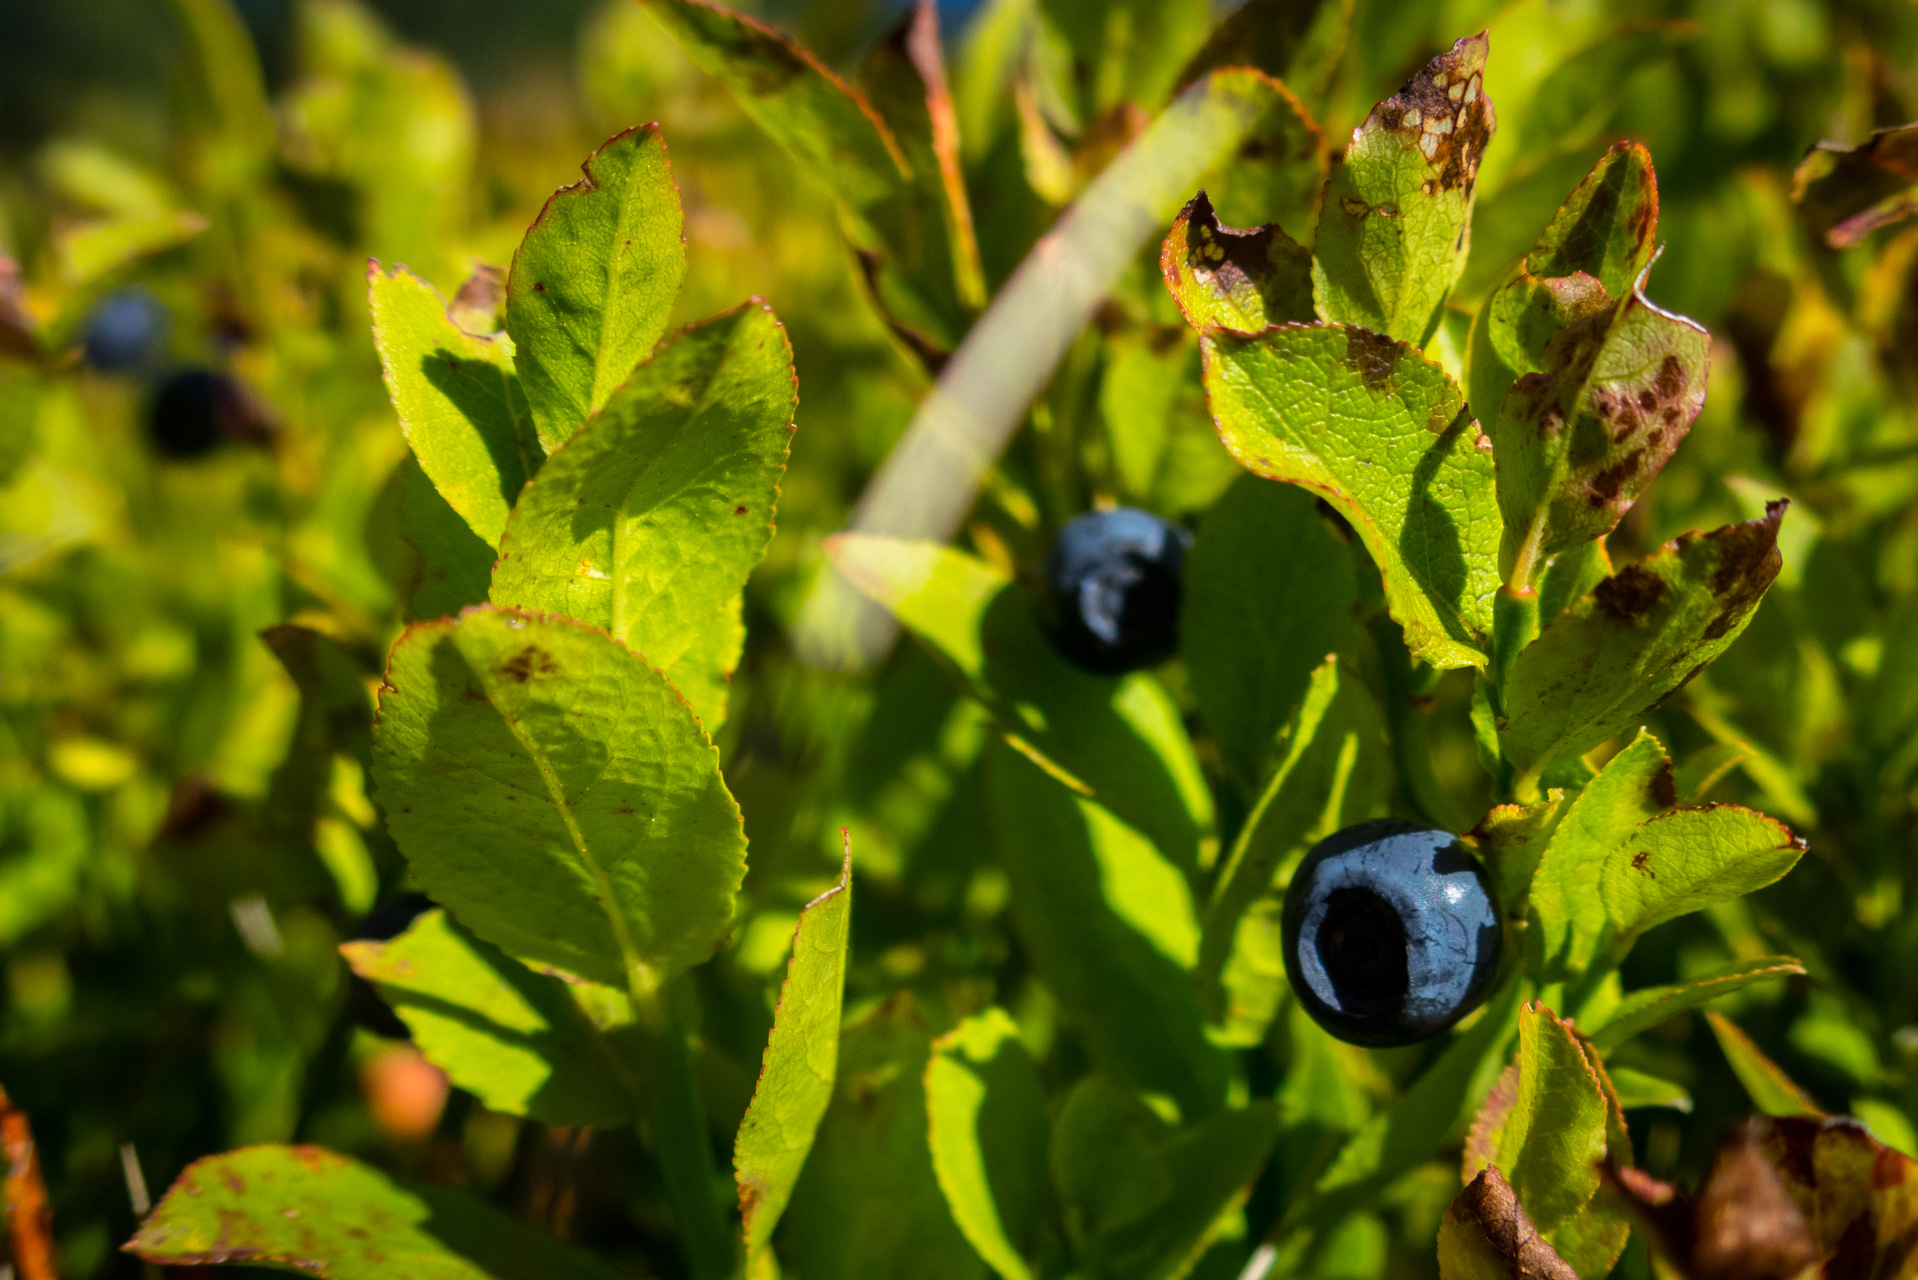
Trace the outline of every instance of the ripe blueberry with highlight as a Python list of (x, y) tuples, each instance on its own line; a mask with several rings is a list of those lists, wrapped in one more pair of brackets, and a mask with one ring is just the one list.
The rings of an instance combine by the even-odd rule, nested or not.
[(1287, 891), (1282, 916), (1284, 955), (1293, 990), (1313, 1019), (1338, 1039), (1370, 1047), (1413, 1043), (1441, 1032), (1483, 1002), (1497, 970), (1502, 939), (1500, 920), (1480, 866), (1451, 833), (1404, 821), (1377, 820), (1351, 826), (1318, 843), (1301, 863)]
[(1185, 530), (1137, 508), (1119, 508), (1086, 513), (1067, 523), (1055, 538), (1044, 565), (1044, 583), (1053, 640), (1063, 654), (1081, 668), (1113, 676), (1160, 663), (1176, 653), (1184, 558), (1191, 537)]

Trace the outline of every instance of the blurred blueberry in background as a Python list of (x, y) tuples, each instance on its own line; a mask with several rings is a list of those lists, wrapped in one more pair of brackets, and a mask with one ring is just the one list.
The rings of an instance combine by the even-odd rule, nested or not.
[(166, 308), (146, 289), (130, 288), (108, 294), (95, 305), (85, 324), (82, 342), (85, 361), (99, 371), (117, 374), (132, 374), (156, 368), (164, 354), (170, 318)]

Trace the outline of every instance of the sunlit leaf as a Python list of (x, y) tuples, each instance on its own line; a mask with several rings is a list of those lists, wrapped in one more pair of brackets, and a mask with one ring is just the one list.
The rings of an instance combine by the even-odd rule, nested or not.
[(634, 652), (584, 623), (488, 606), (467, 611), (457, 620), (415, 625), (393, 647), (375, 734), (373, 771), (391, 832), (423, 887), (480, 936), (516, 957), (627, 990), (649, 990), (671, 974), (707, 958), (724, 938), (745, 866), (739, 812), (720, 776), (717, 755), (689, 709), (667, 681)]
[(1212, 1113), (1223, 1101), (1225, 1062), (1205, 1035), (1190, 976), (1200, 937), (1188, 890), (1177, 869), (1141, 835), (1007, 747), (995, 745), (987, 761), (994, 850), (1010, 881), (1012, 915), (1037, 971), (1060, 1000), (1062, 1018), (1083, 1035), (1095, 1061), (1113, 1078), (1174, 1098), (1189, 1118)]
[(1754, 983), (1806, 972), (1801, 962), (1789, 956), (1776, 956), (1735, 962), (1682, 983), (1645, 988), (1628, 994), (1601, 1024), (1589, 1032), (1590, 1040), (1603, 1053), (1670, 1018)]
[(1498, 728), (1505, 755), (1523, 783), (1556, 762), (1577, 755), (1632, 726), (1649, 709), (1730, 645), (1746, 626), (1781, 565), (1775, 542), (1785, 504), (1773, 503), (1763, 519), (1725, 527), (1705, 535), (1687, 534), (1654, 554), (1613, 574), (1583, 599), (1571, 605), (1517, 657), (1507, 688), (1509, 715)]
[(1362, 328), (1284, 324), (1250, 337), (1217, 330), (1203, 337), (1206, 385), (1221, 437), (1240, 463), (1257, 474), (1302, 485), (1327, 500), (1349, 522), (1383, 574), (1388, 605), (1414, 655), (1437, 667), (1482, 665), (1488, 651), (1500, 527), (1489, 443), (1469, 415), (1457, 386), (1444, 371), (1408, 346)]
[(1614, 936), (1611, 946), (1620, 953), (1637, 935), (1675, 917), (1739, 897), (1777, 881), (1797, 863), (1807, 847), (1780, 822), (1750, 810), (1726, 804), (1677, 810), (1646, 822), (1606, 855), (1596, 886)]
[(975, 1280), (988, 1272), (955, 1223), (937, 1181), (928, 1144), (928, 1106), (923, 1082), (931, 1050), (930, 1038), (909, 996), (901, 993), (846, 1028), (841, 1044), (832, 1099), (785, 1214), (778, 1251), (793, 1274), (825, 1278), (907, 1274), (932, 1280)]
[(488, 546), (497, 546), (508, 515), (526, 480), (540, 468), (544, 454), (516, 373), (511, 339), (504, 337), (474, 337), (454, 325), (430, 285), (401, 268), (389, 275), (368, 263), (369, 302), (375, 344), (402, 429), (422, 469), (438, 491)]
[(606, 403), (663, 335), (685, 271), (682, 211), (664, 143), (656, 126), (647, 124), (612, 137), (583, 164), (584, 179), (553, 194), (516, 251), (508, 283), (506, 323), (514, 344), (518, 371), (544, 447), (551, 451)]
[(674, 336), (645, 361), (587, 425), (554, 452), (507, 521), (489, 597), (497, 604), (553, 612), (605, 629), (667, 675), (706, 725), (715, 727), (724, 719), (729, 680), (744, 641), (739, 594), (772, 537), (775, 506), (791, 439), (796, 386), (785, 330), (764, 304), (749, 304)]
[(1163, 244), (1160, 261), (1166, 284), (1187, 322), (1200, 329), (1215, 326), (1253, 335), (1273, 323), (1313, 320), (1309, 253), (1274, 223), (1247, 230), (1223, 225), (1203, 190), (1177, 216)]
[(1087, 1280), (1160, 1280), (1185, 1274), (1200, 1253), (1230, 1202), (1245, 1195), (1278, 1134), (1277, 1111), (1264, 1099), (1175, 1129), (1131, 1092), (1096, 1074), (1085, 1078), (1067, 1097), (1054, 1127), (1051, 1160), (1054, 1180)]
[(255, 1146), (201, 1159), (188, 1167), (125, 1248), (150, 1263), (185, 1267), (228, 1263), (301, 1271), (331, 1280), (384, 1280), (401, 1273), (422, 1280), (610, 1280), (617, 1274), (587, 1254), (464, 1193), (437, 1186), (399, 1182), (357, 1160), (314, 1146)]
[(1708, 1010), (1705, 1016), (1729, 1064), (1755, 1105), (1767, 1115), (1783, 1117), (1822, 1117), (1824, 1113), (1804, 1090), (1758, 1048), (1749, 1036), (1722, 1014)]
[(1479, 161), (1496, 127), (1496, 114), (1482, 90), (1487, 43), (1484, 34), (1459, 40), (1450, 51), (1434, 59), (1391, 98), (1377, 105), (1353, 135), (1342, 162), (1332, 170), (1314, 251), (1314, 293), (1320, 316), (1333, 323), (1359, 326), (1418, 345), (1427, 341), (1443, 302), (1464, 268)]
[(1643, 731), (1571, 800), (1554, 827), (1531, 883), (1528, 946), (1534, 973), (1549, 982), (1582, 972), (1593, 960), (1607, 921), (1603, 901), (1594, 890), (1607, 856), (1648, 820), (1672, 807), (1677, 798), (1670, 762), (1660, 742), (1648, 732)]
[(736, 1140), (734, 1163), (744, 1227), (748, 1272), (759, 1267), (776, 1225), (789, 1200), (833, 1094), (837, 1068), (851, 905), (851, 857), (849, 843), (838, 883), (802, 910), (793, 940), (793, 949), (757, 1086)]
[(492, 1110), (558, 1125), (583, 1124), (608, 1127), (630, 1122), (639, 1114), (634, 1064), (606, 1033), (632, 1021), (631, 1005), (622, 993), (537, 972), (498, 951), (440, 910), (421, 915), (402, 935), (388, 942), (351, 942), (340, 949), (355, 973), (373, 984), (403, 1020), (423, 1055)]
[(930, 1122), (929, 1139), (935, 1172), (957, 1224), (973, 1247), (1003, 1280), (1028, 1280), (1034, 1273), (1027, 1263), (1042, 1216), (1047, 1184), (1047, 1112), (1045, 1091), (1036, 1064), (1018, 1038), (1018, 1027), (1004, 1011), (994, 1008), (969, 1018), (934, 1044), (925, 1082)]
[(861, 535), (840, 535), (827, 544), (834, 563), (856, 587), (892, 610), (906, 627), (955, 667), (1009, 736), (1077, 790), (1092, 797), (1147, 836), (1180, 867), (1196, 867), (1212, 849), (1212, 800), (1175, 705), (1154, 677), (1140, 671), (1117, 679), (1091, 674), (1068, 663), (1046, 637), (1026, 594), (984, 561), (935, 544)]

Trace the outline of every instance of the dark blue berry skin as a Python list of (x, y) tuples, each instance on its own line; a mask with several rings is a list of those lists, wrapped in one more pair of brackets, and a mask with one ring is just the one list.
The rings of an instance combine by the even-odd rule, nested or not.
[(1485, 1000), (1499, 963), (1502, 932), (1492, 896), (1477, 862), (1448, 832), (1397, 820), (1376, 820), (1346, 828), (1316, 845), (1301, 863), (1287, 891), (1282, 918), (1284, 954), (1293, 990), (1313, 1019), (1338, 1039), (1366, 1046), (1400, 1046), (1430, 1037), (1454, 1023)]
[(85, 324), (82, 352), (88, 365), (103, 372), (121, 374), (150, 370), (162, 357), (169, 317), (166, 308), (150, 294), (140, 289), (128, 289), (109, 294), (94, 306)]
[(148, 413), (148, 435), (156, 451), (164, 457), (180, 460), (197, 459), (209, 453), (225, 439), (235, 434), (245, 414), (244, 395), (231, 379), (209, 369), (187, 369), (170, 376), (156, 391)]
[(1065, 524), (1053, 542), (1044, 565), (1044, 583), (1053, 638), (1063, 654), (1081, 668), (1113, 676), (1160, 663), (1176, 653), (1184, 557), (1191, 538), (1186, 531), (1137, 508), (1120, 508), (1087, 513)]

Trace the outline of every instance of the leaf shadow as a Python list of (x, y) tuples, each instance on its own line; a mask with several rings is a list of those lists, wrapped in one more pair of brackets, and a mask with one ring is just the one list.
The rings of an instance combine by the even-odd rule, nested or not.
[(461, 359), (442, 347), (420, 357), (420, 372), (467, 419), (485, 446), (499, 479), (501, 497), (510, 510), (524, 485), (537, 470), (544, 456), (535, 436), (531, 412), (517, 374), (482, 359)]
[(1460, 529), (1441, 496), (1432, 492), (1439, 473), (1455, 450), (1471, 447), (1462, 437), (1473, 420), (1469, 408), (1464, 407), (1417, 461), (1412, 475), (1405, 520), (1400, 530), (1398, 551), (1402, 562), (1435, 608), (1449, 636), (1484, 648), (1484, 639), (1466, 628), (1458, 603), (1469, 587), (1469, 575)]

